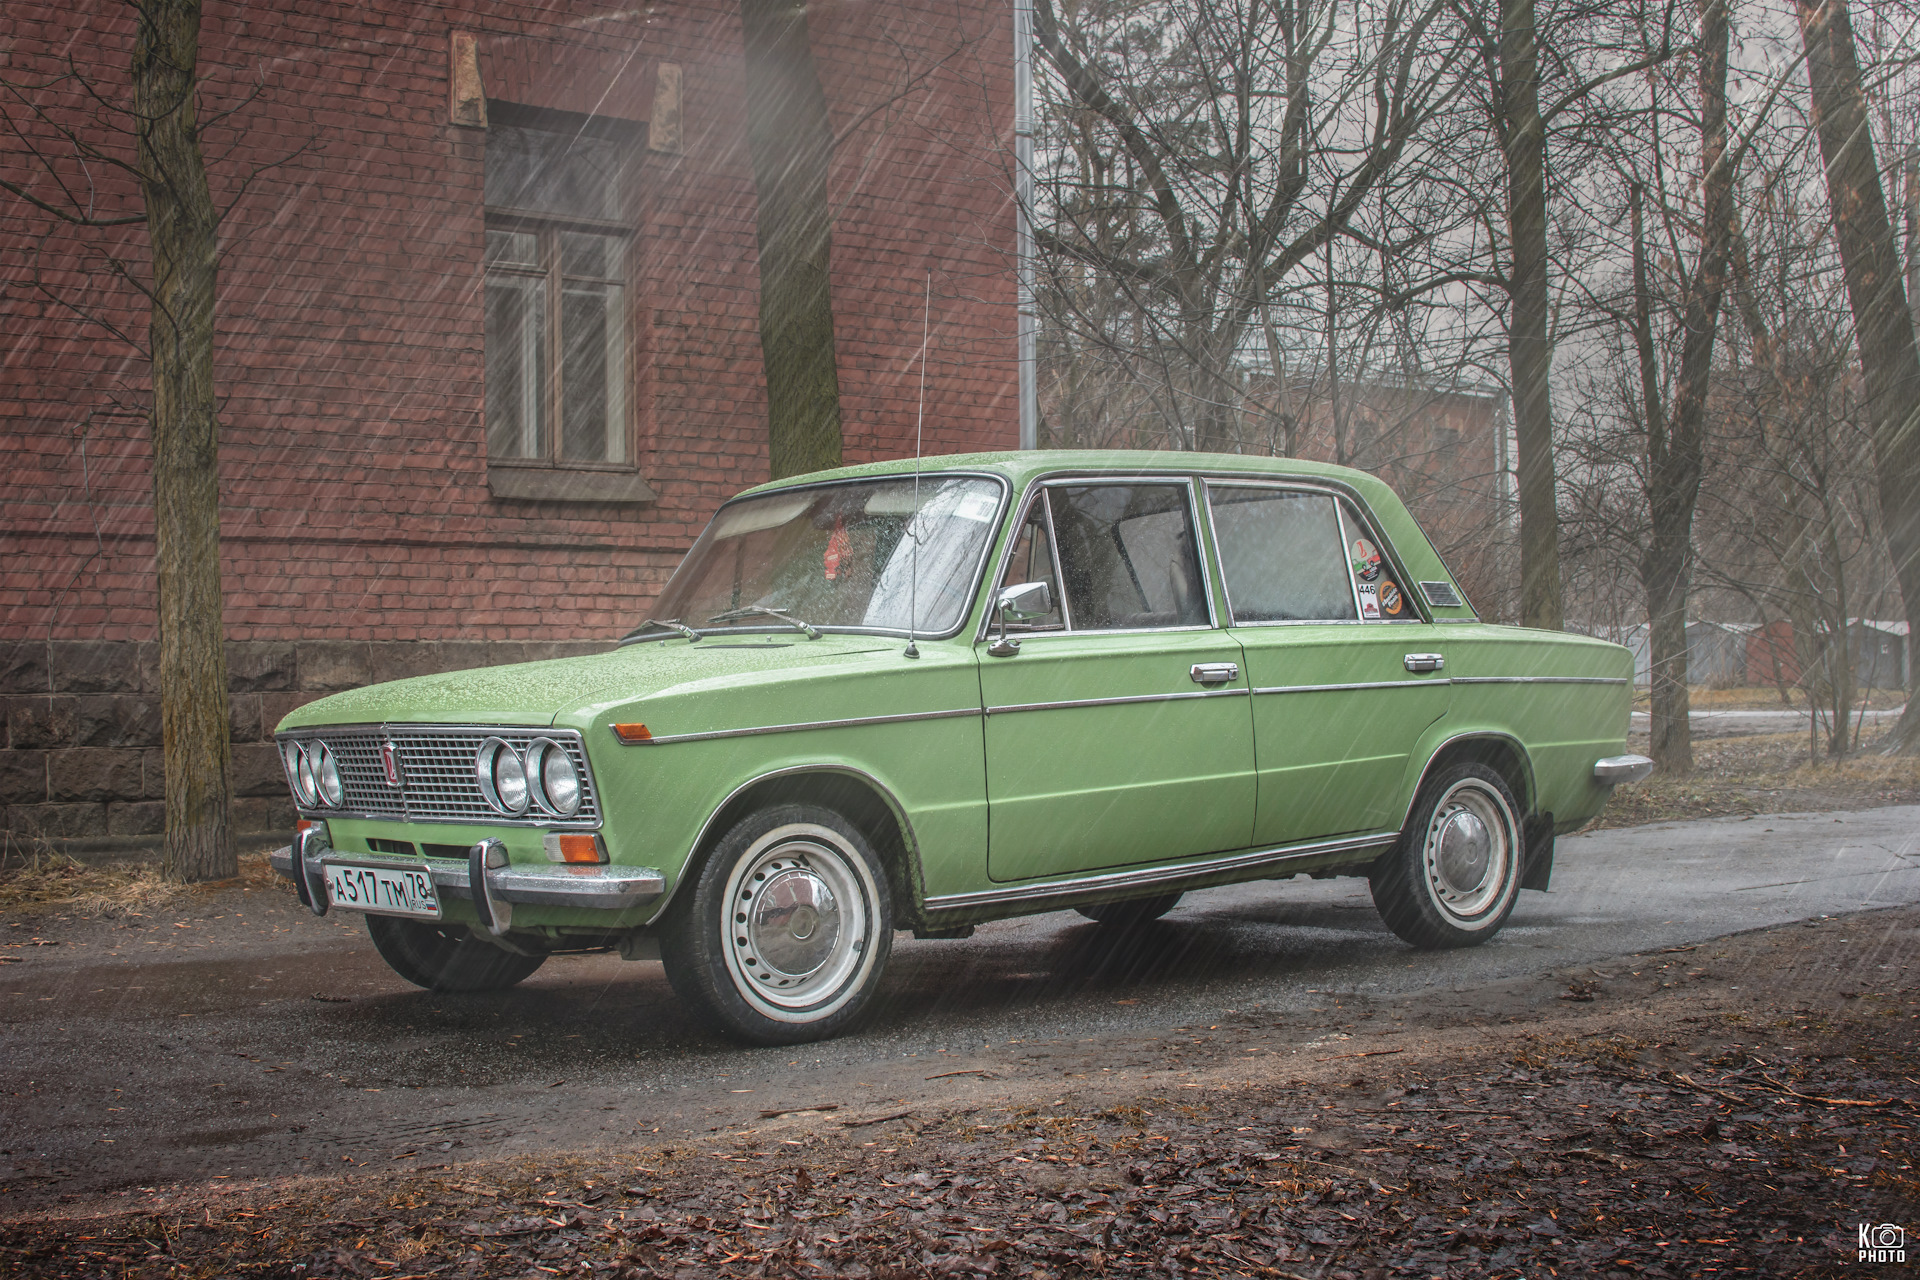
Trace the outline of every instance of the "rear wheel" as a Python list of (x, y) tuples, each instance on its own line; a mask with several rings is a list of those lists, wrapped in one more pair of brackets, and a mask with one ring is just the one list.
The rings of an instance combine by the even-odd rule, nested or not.
[(440, 992), (483, 992), (507, 988), (527, 978), (544, 963), (545, 955), (526, 956), (510, 952), (476, 936), (465, 926), (371, 914), (366, 917), (368, 931), (378, 953), (399, 976), (418, 986)]
[(1442, 949), (1478, 945), (1495, 935), (1504, 924), (1517, 895), (1522, 845), (1516, 803), (1505, 779), (1486, 765), (1467, 763), (1447, 768), (1423, 787), (1395, 849), (1375, 862), (1369, 876), (1373, 899), (1384, 921), (1399, 937), (1419, 949)]
[(836, 812), (810, 805), (779, 805), (757, 812), (737, 823), (716, 846), (679, 902), (662, 934), (662, 961), (675, 992), (703, 1009), (730, 1034), (757, 1044), (793, 1044), (829, 1038), (851, 1026), (868, 1007), (889, 959), (893, 930), (891, 897), (884, 869), (860, 830)]
[(1143, 924), (1162, 917), (1176, 906), (1183, 896), (1182, 892), (1151, 897), (1084, 905), (1075, 908), (1080, 914), (1093, 921), (1111, 926), (1124, 927)]

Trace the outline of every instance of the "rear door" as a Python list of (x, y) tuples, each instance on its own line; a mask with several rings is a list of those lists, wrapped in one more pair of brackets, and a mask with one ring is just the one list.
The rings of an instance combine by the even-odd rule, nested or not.
[(1232, 635), (1243, 648), (1251, 689), (1258, 785), (1254, 841), (1261, 846), (1393, 828), (1402, 820), (1400, 790), (1410, 754), (1422, 732), (1448, 711), (1450, 691), (1430, 624), (1423, 622), (1384, 542), (1347, 499), (1326, 489), (1233, 480), (1208, 481), (1205, 487)]
[(985, 705), (991, 877), (1008, 881), (1163, 861), (1247, 846), (1254, 812), (1252, 724), (1240, 646), (1215, 623), (1199, 553), (1191, 481), (1170, 478), (1141, 481), (1072, 481), (1045, 486), (1033, 498), (999, 585), (1046, 580), (1054, 592), (1055, 612), (1012, 633), (1020, 642), (1017, 653), (983, 640), (979, 660)]

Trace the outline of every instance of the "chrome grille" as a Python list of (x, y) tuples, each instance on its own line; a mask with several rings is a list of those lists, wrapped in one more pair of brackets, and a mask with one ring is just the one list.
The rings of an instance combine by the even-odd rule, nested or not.
[[(573, 731), (523, 728), (413, 726), (395, 725), (304, 729), (278, 735), (277, 741), (324, 742), (336, 757), (344, 788), (344, 802), (339, 809), (311, 809), (295, 801), (302, 815), (317, 817), (360, 817), (416, 822), (458, 822), (534, 826), (549, 829), (593, 828), (600, 825), (597, 792), (579, 735)], [(522, 754), (536, 738), (550, 738), (564, 749), (582, 779), (581, 810), (571, 818), (557, 818), (534, 807), (517, 819), (498, 813), (483, 799), (475, 772), (475, 760), (482, 741), (497, 736)], [(394, 743), (402, 785), (397, 788), (388, 785), (380, 747), (388, 740)]]

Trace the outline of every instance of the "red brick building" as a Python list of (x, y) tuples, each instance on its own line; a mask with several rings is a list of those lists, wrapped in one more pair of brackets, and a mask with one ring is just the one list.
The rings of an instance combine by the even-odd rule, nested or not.
[[(379, 679), (597, 647), (635, 621), (718, 502), (767, 475), (753, 180), (745, 142), (740, 37), (735, 0), (598, 6), (581, 2), (212, 0), (200, 40), (209, 170), (224, 217), (217, 343), (224, 587), (242, 830), (291, 825), (268, 736), (281, 713), (318, 693)], [(154, 560), (143, 356), (142, 227), (75, 229), (2, 191), (0, 195), (0, 660), (7, 732), (0, 750), (0, 795), (12, 836), (129, 840), (159, 828), (158, 706), (154, 681)], [(899, 456), (913, 448), (924, 289), (932, 273), (926, 452), (1014, 446), (1018, 426), (1012, 177), (1012, 10), (971, 0), (830, 0), (808, 6), (810, 38), (834, 129), (832, 290), (846, 460)], [(129, 158), (127, 121), (89, 98), (126, 103), (132, 30), (121, 5), (11, 0), (0, 13), (0, 78), (25, 89), (3, 109), (21, 132), (0, 138), (0, 176), (58, 206), (138, 215), (138, 193), (109, 160)]]

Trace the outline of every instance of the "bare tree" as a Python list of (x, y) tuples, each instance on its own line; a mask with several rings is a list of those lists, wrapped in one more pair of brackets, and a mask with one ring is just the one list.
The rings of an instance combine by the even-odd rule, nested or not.
[(27, 144), (48, 182), (45, 198), (28, 185), (0, 182), (12, 195), (73, 229), (145, 223), (149, 255), (147, 281), (141, 281), (130, 263), (108, 254), (115, 275), (143, 290), (150, 306), (146, 346), (151, 380), (152, 474), (158, 581), (159, 670), (165, 786), (166, 870), (171, 877), (192, 881), (226, 878), (238, 873), (230, 816), (229, 721), (219, 550), (217, 430), (213, 348), (220, 219), (208, 185), (199, 99), (200, 0), (133, 0), (134, 35), (130, 109), (114, 106), (75, 70), (38, 89), (75, 88), (100, 107), (132, 122), (133, 159), (97, 147), (37, 105), (30, 86), (9, 82), (6, 87), (28, 122), (13, 121), (13, 135), (24, 142), (35, 127), (64, 141), (81, 161), (103, 164), (137, 181), (144, 214), (96, 214), (92, 199), (63, 181), (58, 161)]
[[(1901, 586), (1910, 640), (1920, 636), (1920, 356), (1875, 156), (1850, 20), (1844, 0), (1795, 0), (1806, 59), (1815, 126), (1825, 167), (1835, 238), (1841, 256), (1859, 350), (1887, 545)], [(1911, 688), (1897, 731), (1897, 749), (1905, 754), (1920, 754), (1920, 710)]]
[[(1052, 353), (1073, 352), (1118, 377), (1066, 377), (1076, 395), (1104, 386), (1098, 397), (1124, 420), (1157, 422), (1164, 442), (1180, 448), (1240, 451), (1286, 435), (1287, 407), (1269, 399), (1254, 404), (1258, 426), (1248, 423), (1246, 370), (1264, 349), (1277, 396), (1289, 387), (1283, 313), (1302, 311), (1313, 270), (1336, 242), (1363, 243), (1391, 256), (1394, 245), (1433, 235), (1418, 223), (1421, 196), (1411, 175), (1447, 154), (1453, 47), (1433, 36), (1444, 0), (1386, 0), (1358, 11), (1312, 0), (1093, 0), (1057, 10), (1051, 0), (1036, 0), (1036, 37), (1057, 98), (1048, 114), (1038, 239)], [(1054, 435), (1074, 408), (1066, 405), (1050, 416)], [(1393, 216), (1361, 227), (1367, 213), (1385, 207)]]
[(1709, 386), (1720, 308), (1726, 284), (1732, 225), (1732, 168), (1727, 135), (1727, 84), (1729, 29), (1725, 0), (1701, 0), (1697, 62), (1701, 173), (1697, 263), (1691, 275), (1676, 282), (1679, 299), (1680, 354), (1671, 405), (1664, 404), (1652, 330), (1652, 305), (1642, 207), (1644, 187), (1635, 184), (1630, 198), (1634, 288), (1633, 326), (1639, 366), (1647, 453), (1645, 484), (1651, 533), (1639, 562), (1650, 615), (1652, 757), (1665, 772), (1684, 773), (1692, 771), (1686, 619), (1691, 582), (1694, 513), (1704, 469)]

